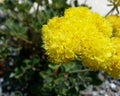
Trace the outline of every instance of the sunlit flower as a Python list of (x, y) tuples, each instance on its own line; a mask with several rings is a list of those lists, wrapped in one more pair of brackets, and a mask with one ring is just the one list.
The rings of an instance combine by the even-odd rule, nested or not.
[(84, 65), (94, 70), (100, 70), (104, 69), (109, 65), (109, 61), (112, 55), (113, 51), (112, 46), (110, 40), (110, 38), (112, 34), (112, 28), (108, 21), (107, 21), (102, 17), (96, 13), (91, 12), (88, 8), (84, 7), (77, 7), (75, 8), (70, 8), (66, 10), (64, 16), (60, 17), (54, 17), (54, 18), (49, 20), (49, 22), (45, 25), (43, 26), (42, 31), (43, 46), (45, 49), (47, 54), (50, 61), (54, 63), (66, 63), (79, 57)]
[(88, 67), (92, 69), (93, 70), (103, 70), (107, 68), (111, 62), (110, 61), (112, 57), (112, 55), (114, 51), (111, 43), (109, 38), (102, 37), (104, 36), (101, 34), (95, 33), (93, 34), (88, 34), (88, 36), (86, 35), (88, 37), (84, 38), (84, 39), (81, 43), (81, 50), (82, 48), (81, 53), (81, 58), (82, 64), (83, 64)]
[(72, 23), (68, 21), (61, 17), (62, 18), (58, 17), (54, 17), (53, 19), (49, 20), (48, 24), (43, 26), (42, 30), (43, 36), (42, 35), (44, 45), (43, 45), (46, 50), (46, 54), (47, 54), (50, 61), (54, 63), (65, 63), (69, 61), (74, 59), (76, 57), (75, 54), (74, 50), (78, 45), (79, 39), (78, 41), (78, 36), (73, 32), (74, 28), (72, 28), (72, 24), (69, 23)]
[(107, 21), (106, 20), (106, 19), (99, 15), (99, 14), (91, 12), (87, 7), (73, 7), (75, 8), (70, 8), (65, 11), (65, 16), (63, 17), (71, 18), (75, 20), (78, 20), (78, 22), (88, 22), (94, 24), (94, 25), (98, 30), (100, 32), (104, 34), (104, 36), (106, 36), (111, 37), (112, 33), (112, 27), (109, 27), (112, 25)]
[(113, 55), (113, 57), (112, 57), (110, 66), (108, 68), (107, 67), (105, 71), (110, 75), (115, 78), (116, 78), (120, 77), (120, 38), (116, 37), (113, 37), (112, 40), (112, 42), (114, 46), (113, 46), (115, 50), (115, 53)]
[(120, 37), (120, 17), (116, 15), (110, 15), (112, 16), (107, 16), (107, 19), (111, 24), (113, 28), (113, 36), (115, 36)]

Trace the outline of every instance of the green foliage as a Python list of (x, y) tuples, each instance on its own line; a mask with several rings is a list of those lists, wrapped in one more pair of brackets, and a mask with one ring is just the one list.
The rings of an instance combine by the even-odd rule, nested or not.
[[(48, 94), (50, 92), (54, 93), (57, 93), (56, 96), (75, 96), (80, 93), (80, 90), (85, 89), (90, 82), (91, 82), (91, 78), (89, 77), (88, 76), (89, 72), (88, 74), (88, 69), (83, 69), (81, 65), (80, 66), (80, 62), (76, 61), (74, 61), (69, 64), (59, 66), (61, 65), (56, 65), (53, 67), (52, 67), (53, 65), (51, 64), (49, 64), (49, 69), (45, 71), (40, 72), (40, 75), (43, 79), (45, 83), (43, 85), (42, 90), (44, 90), (44, 94), (40, 94), (43, 96), (46, 96), (45, 92), (46, 93)], [(47, 92), (46, 90), (47, 88)]]
[[(55, 16), (61, 16), (66, 8), (71, 7), (70, 5), (66, 4), (66, 0), (53, 0), (53, 3), (51, 4), (48, 3), (48, 0), (25, 0), (21, 3), (17, 2), (20, 0), (5, 0), (3, 4), (1, 4), (0, 8), (3, 13), (4, 17), (0, 18), (0, 59), (6, 67), (7, 70), (5, 72), (3, 76), (6, 82), (7, 82), (4, 87), (4, 91), (13, 91), (15, 92), (15, 96), (22, 96), (22, 94), (29, 94), (26, 96), (77, 96), (80, 92), (80, 90), (82, 90), (86, 88), (90, 83), (94, 83), (95, 78), (91, 74), (88, 69), (82, 66), (80, 61), (76, 60), (68, 64), (64, 64), (60, 65), (52, 64), (47, 60), (47, 56), (45, 55), (45, 51), (42, 47), (41, 30), (42, 25), (47, 23), (47, 21), (51, 18)], [(35, 12), (30, 13), (30, 11), (33, 6), (33, 5), (36, 1), (38, 4), (36, 10), (33, 11)], [(43, 6), (45, 10), (39, 10), (39, 6)], [(77, 2), (75, 2), (75, 5), (78, 6)], [(9, 90), (7, 87), (10, 86)]]

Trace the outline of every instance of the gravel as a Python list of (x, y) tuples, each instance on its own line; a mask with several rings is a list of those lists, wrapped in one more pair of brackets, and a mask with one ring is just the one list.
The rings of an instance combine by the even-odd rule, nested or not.
[(104, 78), (102, 74), (103, 73), (99, 73), (98, 75), (99, 77), (103, 82), (101, 85), (97, 86), (89, 85), (88, 88), (82, 91), (81, 92), (79, 96), (120, 96), (120, 79), (114, 80), (110, 77), (108, 75), (107, 79)]

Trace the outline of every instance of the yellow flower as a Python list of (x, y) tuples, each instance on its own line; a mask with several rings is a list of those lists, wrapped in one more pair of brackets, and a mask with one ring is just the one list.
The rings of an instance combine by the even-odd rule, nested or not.
[(98, 31), (104, 34), (104, 36), (106, 36), (111, 37), (112, 33), (112, 28), (110, 23), (104, 18), (98, 14), (96, 13), (91, 12), (87, 7), (76, 7), (67, 9), (66, 10), (64, 14), (66, 15), (63, 17), (70, 18), (71, 18), (75, 20), (77, 20), (75, 22), (78, 20), (78, 22), (89, 22), (91, 25), (91, 23), (94, 24), (95, 27), (97, 27)]
[(113, 46), (115, 50), (115, 54), (114, 52), (113, 57), (111, 60), (111, 63), (109, 67), (108, 65), (108, 69), (107, 67), (105, 71), (114, 78), (116, 79), (116, 78), (120, 77), (120, 38), (116, 37), (113, 37), (112, 39), (112, 43), (115, 45)]
[[(93, 17), (91, 17), (92, 22), (93, 22), (98, 29), (98, 31), (104, 34), (104, 36), (111, 37), (112, 35), (113, 28), (112, 27), (110, 22), (109, 22), (104, 18), (98, 14), (96, 12), (95, 14), (94, 12)], [(93, 18), (94, 18), (94, 19), (93, 20)]]
[[(89, 32), (81, 43), (81, 57), (80, 55), (82, 63), (82, 64), (92, 69), (93, 70), (103, 70), (107, 68), (107, 66), (109, 66), (111, 58), (112, 58), (112, 55), (114, 51), (111, 43), (109, 38), (102, 37), (104, 36), (101, 34), (95, 33), (91, 34)], [(92, 30), (90, 31), (94, 31), (96, 30)]]
[(64, 19), (65, 18), (59, 17), (54, 17), (53, 19), (49, 20), (48, 24), (43, 26), (42, 31), (43, 37), (42, 35), (44, 45), (43, 46), (46, 50), (46, 54), (47, 54), (50, 61), (54, 63), (66, 63), (71, 60), (72, 60), (76, 57), (74, 52), (74, 48), (75, 49), (77, 45), (78, 47), (78, 42), (77, 35), (74, 34), (73, 32), (74, 32), (69, 21)]
[(96, 13), (91, 12), (88, 8), (84, 7), (77, 7), (75, 8), (70, 8), (65, 11), (64, 16), (60, 17), (55, 17), (51, 19), (50, 19), (48, 23), (42, 27), (42, 32), (43, 46), (45, 49), (49, 59), (51, 62), (59, 64), (60, 63), (66, 63), (79, 57), (84, 65), (94, 70), (100, 70), (104, 69), (109, 65), (109, 61), (112, 55), (113, 51), (112, 46), (110, 40), (110, 38), (112, 34), (112, 30), (111, 26), (108, 21), (104, 20), (106, 19), (102, 17)]
[(120, 16), (114, 15), (110, 15), (112, 16), (107, 16), (107, 19), (111, 24), (113, 28), (113, 36), (115, 36), (120, 37)]

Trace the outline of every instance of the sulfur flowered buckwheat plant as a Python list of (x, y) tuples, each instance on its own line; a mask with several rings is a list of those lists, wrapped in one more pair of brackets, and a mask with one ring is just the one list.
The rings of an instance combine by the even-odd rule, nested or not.
[(0, 0), (0, 78), (4, 78), (0, 82), (2, 89), (3, 93), (13, 94), (16, 96), (81, 96), (81, 90), (85, 89), (90, 85), (100, 85), (102, 82), (98, 75), (102, 71), (108, 74), (115, 79), (120, 78), (120, 19), (119, 12), (120, 0), (108, 0), (109, 6), (112, 6), (112, 9), (105, 15), (107, 16), (102, 16), (98, 13), (92, 11), (91, 7), (88, 6), (85, 0), (84, 4), (79, 4), (78, 0)]
[(111, 39), (112, 44), (113, 42), (114, 52), (113, 57), (111, 61), (111, 64), (106, 70), (108, 73), (109, 74), (113, 77), (116, 78), (120, 77), (120, 50), (119, 52), (120, 48), (120, 23), (119, 25), (120, 20), (120, 16), (116, 15), (110, 15), (105, 18), (111, 23), (113, 30), (113, 35)]
[(45, 24), (42, 29), (42, 37), (44, 45), (43, 46), (45, 49), (48, 56), (48, 59), (52, 62), (56, 64), (62, 64), (67, 63), (76, 58), (79, 58), (84, 66), (86, 66), (93, 70), (103, 70), (112, 76), (112, 77), (117, 78), (120, 76), (120, 69), (119, 65), (120, 55), (119, 48), (120, 50), (120, 41), (119, 37), (120, 31), (120, 25), (119, 27), (120, 17), (118, 16), (108, 16), (105, 18), (96, 13), (91, 12), (87, 7), (78, 7), (74, 8), (70, 8), (65, 11), (64, 16), (60, 17), (55, 17), (52, 19), (50, 19), (46, 26)]

